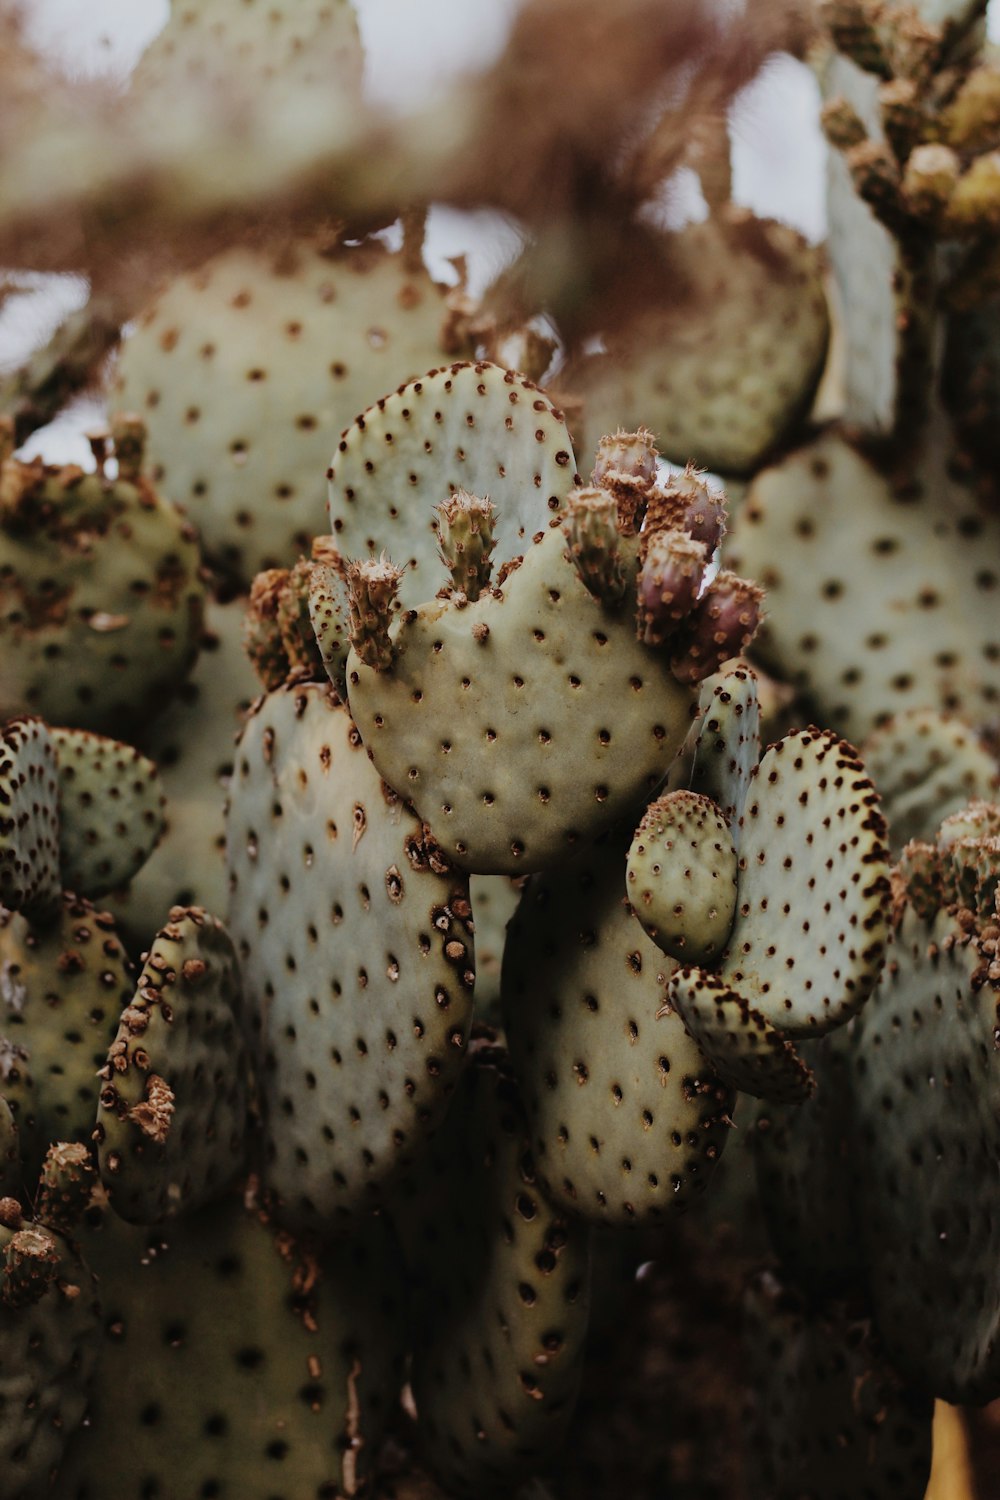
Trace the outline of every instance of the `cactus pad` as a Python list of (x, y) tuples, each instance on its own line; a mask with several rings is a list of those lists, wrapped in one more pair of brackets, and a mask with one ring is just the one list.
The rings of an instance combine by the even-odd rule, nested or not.
[(677, 791), (664, 794), (647, 808), (628, 853), (626, 872), (626, 888), (633, 910), (649, 935), (663, 951), (683, 963), (709, 963), (723, 948), (733, 920), (737, 898), (737, 856), (726, 820), (714, 802), (693, 792)]
[(418, 1142), (440, 1120), (463, 1059), (471, 1013), (474, 966), (468, 881), (449, 869), (417, 820), (378, 778), (346, 709), (332, 701), (329, 688), (307, 684), (280, 689), (257, 705), (239, 744), (228, 815), (227, 843), (231, 888), (229, 925), (240, 956), (248, 1015), (259, 1031), (260, 1080), (269, 1154), (265, 1177), (291, 1219), (324, 1225), (367, 1208), (386, 1179), (412, 1156)]
[(987, 798), (1000, 786), (1000, 765), (973, 730), (959, 719), (930, 710), (914, 710), (893, 719), (876, 731), (862, 748), (865, 763), (879, 790), (895, 854), (910, 840), (931, 837), (942, 820), (974, 798)]
[(9, 909), (45, 912), (58, 902), (60, 893), (58, 784), (55, 748), (46, 726), (36, 719), (19, 719), (0, 729), (0, 905)]
[(162, 832), (164, 796), (156, 766), (133, 747), (86, 731), (55, 729), (51, 732), (58, 765), (60, 866), (63, 887), (92, 899), (128, 882), (149, 858)]
[(20, 1156), (16, 1118), (6, 1099), (0, 1094), (0, 1197), (16, 1195), (20, 1187), (21, 1179)]
[(668, 982), (667, 1001), (662, 1014), (667, 1018), (675, 1009), (711, 1067), (729, 1087), (777, 1102), (796, 1103), (809, 1097), (815, 1086), (813, 1075), (792, 1046), (771, 1023), (740, 994), (731, 989), (721, 977), (696, 968), (679, 969)]
[(671, 964), (640, 928), (623, 900), (624, 859), (621, 851), (588, 854), (553, 874), (532, 878), (510, 926), (503, 971), (503, 1006), (511, 1055), (527, 1110), (540, 1181), (551, 1201), (597, 1221), (627, 1223), (659, 1219), (703, 1190), (725, 1143), (733, 1097), (714, 1075), (676, 1013), (658, 1017)]
[(761, 714), (756, 674), (746, 665), (737, 665), (716, 674), (702, 684), (700, 706), (702, 716), (691, 752), (690, 790), (713, 799), (729, 824), (734, 839), (738, 845), (741, 820), (750, 780), (760, 758), (761, 746), (760, 723)]
[(406, 566), (399, 600), (403, 608), (414, 607), (433, 597), (447, 576), (438, 556), (437, 522), (432, 507), (460, 489), (493, 502), (495, 512), (496, 566), (524, 552), (531, 536), (547, 523), (578, 479), (571, 439), (561, 414), (542, 392), (523, 377), (488, 363), (451, 365), (410, 382), (366, 411), (343, 436), (330, 468), (330, 515), (335, 539), (344, 557), (360, 557), (386, 549), (395, 563)]
[(174, 909), (152, 944), (138, 982), (136, 995), (123, 1013), (104, 1068), (96, 1134), (101, 1175), (115, 1211), (130, 1222), (150, 1223), (202, 1203), (229, 1185), (243, 1163), (248, 1100), (248, 1063), (242, 1026), (240, 982), (233, 944), (221, 923), (199, 909)]

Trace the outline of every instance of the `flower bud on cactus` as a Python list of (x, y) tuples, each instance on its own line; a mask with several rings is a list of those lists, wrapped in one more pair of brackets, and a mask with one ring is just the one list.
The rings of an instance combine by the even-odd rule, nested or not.
[(634, 535), (641, 524), (646, 505), (646, 496), (655, 482), (657, 450), (652, 434), (645, 427), (630, 433), (619, 430), (612, 436), (605, 436), (600, 441), (591, 478), (593, 483), (614, 495), (618, 508), (619, 527), (623, 535)]
[(464, 593), (469, 602), (476, 602), (489, 583), (492, 569), (491, 555), (495, 544), (494, 531), (495, 509), (490, 500), (473, 495), (464, 490), (458, 490), (436, 507), (440, 557), (450, 575), (454, 590)]
[(920, 92), (915, 80), (908, 78), (896, 78), (881, 85), (878, 92), (878, 99), (885, 135), (899, 161), (905, 162), (913, 148), (920, 138), (925, 123), (920, 104)]
[(257, 575), (252, 584), (243, 629), (244, 648), (265, 689), (272, 690), (281, 685), (290, 671), (290, 663), (284, 646), (278, 613), (282, 591), (289, 577), (289, 569), (269, 569)]
[(347, 580), (350, 593), (350, 630), (351, 644), (363, 662), (377, 671), (386, 671), (392, 666), (393, 648), (389, 635), (389, 627), (392, 622), (395, 602), (404, 570), (396, 565), (383, 553), (379, 558), (351, 561), (347, 568)]
[(284, 651), (291, 669), (307, 672), (314, 679), (322, 679), (325, 675), (324, 664), (310, 616), (310, 594), (314, 563), (302, 557), (288, 574), (279, 594), (277, 608), (277, 622)]
[(827, 139), (837, 149), (845, 151), (863, 142), (867, 137), (866, 127), (852, 104), (844, 96), (836, 96), (825, 103), (821, 112), (821, 124)]
[(37, 1213), (40, 1221), (64, 1233), (69, 1233), (81, 1219), (89, 1203), (96, 1177), (88, 1146), (79, 1143), (57, 1142), (49, 1147), (40, 1176), (37, 1206)]
[(916, 216), (933, 222), (941, 218), (949, 204), (961, 170), (958, 156), (950, 147), (938, 144), (916, 146), (907, 160), (902, 181), (902, 194), (907, 209)]
[(594, 597), (606, 604), (618, 603), (625, 592), (625, 579), (620, 556), (617, 500), (609, 490), (595, 487), (583, 487), (572, 491), (567, 498), (561, 524), (569, 545), (568, 550), (582, 581)]
[(682, 643), (671, 659), (671, 670), (681, 682), (696, 683), (718, 670), (725, 661), (742, 653), (753, 638), (759, 624), (763, 589), (727, 570), (722, 570), (697, 602), (686, 621)]
[(638, 579), (637, 635), (646, 645), (660, 645), (675, 633), (694, 605), (703, 582), (709, 556), (706, 546), (681, 531), (662, 531), (654, 534), (650, 540)]
[(59, 1251), (55, 1239), (41, 1227), (29, 1226), (17, 1231), (5, 1246), (0, 1294), (0, 1300), (9, 1307), (24, 1307), (38, 1302), (57, 1275), (59, 1260)]
[(140, 416), (121, 412), (112, 419), (111, 432), (119, 478), (133, 483), (138, 480), (143, 463), (146, 443), (146, 426)]
[(673, 475), (665, 486), (654, 489), (649, 496), (642, 542), (644, 557), (654, 535), (659, 531), (680, 530), (704, 545), (710, 554), (718, 547), (725, 532), (726, 512), (725, 496), (712, 490), (693, 464), (688, 464), (683, 474)]

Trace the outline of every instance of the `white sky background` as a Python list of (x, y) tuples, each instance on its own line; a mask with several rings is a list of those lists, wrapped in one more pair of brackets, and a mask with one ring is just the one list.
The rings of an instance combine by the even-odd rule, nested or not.
[[(818, 126), (819, 94), (810, 70), (788, 57), (777, 57), (737, 101), (731, 116), (735, 199), (761, 214), (789, 222), (815, 241), (824, 237), (824, 146)], [(486, 65), (502, 45), (519, 0), (355, 0), (366, 56), (369, 97), (387, 107), (406, 111), (426, 100), (448, 75)], [(123, 78), (169, 17), (169, 0), (26, 0), (31, 39), (69, 73), (109, 73)], [(447, 257), (468, 250), (473, 287), (485, 285), (517, 247), (516, 232), (493, 215), (465, 215), (441, 209), (432, 216), (428, 248), (433, 273), (444, 275)], [(13, 366), (86, 296), (86, 287), (72, 278), (45, 277), (34, 297), (13, 299), (0, 320), (0, 366)], [(82, 461), (90, 454), (79, 433), (101, 417), (94, 406), (46, 431), (44, 444), (31, 443), (28, 452), (43, 450), (54, 461)], [(695, 178), (679, 182), (674, 207), (688, 217), (699, 217), (703, 207)], [(1000, 7), (992, 6), (990, 35), (1000, 35)]]

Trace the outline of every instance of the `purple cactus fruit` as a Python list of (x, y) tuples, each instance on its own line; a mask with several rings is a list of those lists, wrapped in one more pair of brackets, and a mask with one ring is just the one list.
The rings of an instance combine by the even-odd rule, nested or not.
[(671, 659), (671, 670), (679, 681), (693, 684), (716, 672), (724, 662), (742, 653), (750, 643), (760, 622), (763, 589), (729, 570), (722, 570), (690, 612), (682, 637)]
[(646, 645), (659, 645), (673, 635), (694, 606), (703, 583), (709, 556), (706, 546), (682, 531), (662, 531), (651, 536), (638, 579), (637, 636)]
[(617, 503), (619, 527), (623, 535), (634, 535), (641, 524), (646, 507), (646, 496), (655, 483), (657, 452), (652, 434), (645, 428), (630, 433), (619, 430), (612, 436), (605, 436), (599, 442), (591, 483), (613, 494)]
[(655, 488), (648, 497), (643, 539), (644, 549), (648, 550), (652, 537), (659, 531), (680, 530), (704, 544), (710, 554), (719, 546), (726, 529), (726, 501), (723, 493), (712, 490), (699, 470), (689, 463), (682, 474), (672, 475), (665, 486)]

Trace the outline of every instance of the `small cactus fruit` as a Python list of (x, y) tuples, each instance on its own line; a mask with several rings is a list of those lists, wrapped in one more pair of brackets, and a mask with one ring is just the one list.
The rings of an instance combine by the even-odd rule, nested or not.
[(266, 1181), (289, 1219), (326, 1229), (368, 1209), (389, 1179), (440, 1121), (463, 1059), (471, 1016), (474, 964), (468, 881), (451, 870), (420, 823), (380, 779), (346, 710), (319, 684), (288, 685), (260, 702), (247, 724), (238, 749), (227, 820), (227, 856), (231, 887), (229, 925), (241, 961), (248, 1018), (255, 1029), (267, 1148)]
[(602, 437), (598, 443), (595, 463), (591, 478), (592, 485), (602, 488), (615, 498), (619, 525), (623, 535), (633, 535), (639, 530), (647, 507), (647, 499), (657, 477), (657, 451), (652, 434), (645, 428), (632, 432), (618, 431), (612, 435)]
[(714, 801), (692, 792), (677, 791), (664, 794), (647, 808), (630, 847), (626, 865), (626, 890), (634, 913), (658, 947), (682, 963), (708, 963), (721, 953), (732, 924), (737, 898), (737, 854), (728, 825)]
[(96, 1176), (89, 1148), (81, 1143), (56, 1142), (49, 1147), (41, 1169), (36, 1202), (36, 1215), (42, 1223), (65, 1234), (71, 1234), (80, 1221), (91, 1200), (96, 1181)]
[(814, 1076), (793, 1047), (773, 1024), (720, 976), (697, 968), (679, 969), (671, 978), (667, 1000), (658, 1016), (667, 1017), (678, 1011), (688, 1032), (700, 1048), (707, 1062), (730, 1087), (781, 1103), (798, 1103), (809, 1097), (815, 1089)]
[(694, 1199), (707, 1185), (727, 1137), (733, 1095), (715, 1076), (676, 1013), (658, 1018), (669, 964), (636, 922), (621, 897), (624, 861), (621, 850), (601, 849), (530, 882), (510, 926), (504, 961), (502, 998), (510, 1051), (528, 1116), (540, 1184), (552, 1203), (598, 1222), (630, 1224), (659, 1219)]
[(975, 914), (981, 922), (990, 922), (1000, 918), (1000, 804), (977, 801), (943, 821), (938, 834), (938, 849), (950, 863), (956, 905)]
[(396, 565), (384, 553), (377, 559), (362, 559), (347, 563), (346, 576), (349, 594), (349, 621), (351, 646), (361, 661), (376, 672), (385, 672), (391, 668), (394, 657), (394, 649), (389, 632), (404, 570)]
[(399, 1382), (398, 1338), (403, 1312), (382, 1224), (365, 1225), (350, 1242), (313, 1253), (276, 1228), (265, 1213), (230, 1196), (150, 1231), (123, 1224), (109, 1212), (92, 1211), (82, 1237), (86, 1256), (101, 1280), (105, 1337), (87, 1425), (73, 1440), (59, 1474), (59, 1495), (67, 1500), (95, 1500), (101, 1495), (137, 1500), (156, 1492), (164, 1496), (239, 1496), (243, 1500), (359, 1495), (364, 1491)]
[(436, 507), (440, 558), (450, 577), (453, 590), (471, 602), (477, 601), (491, 580), (496, 512), (491, 500), (458, 490)]
[(654, 533), (646, 545), (637, 583), (638, 603), (637, 632), (639, 640), (649, 646), (659, 646), (676, 634), (692, 612), (705, 579), (710, 556), (705, 546), (682, 531), (667, 530)]
[(774, 1500), (797, 1500), (808, 1493), (812, 1500), (841, 1500), (858, 1495), (870, 1500), (924, 1500), (931, 1468), (933, 1402), (910, 1386), (889, 1362), (865, 1312), (844, 1304), (831, 1304), (820, 1311), (765, 1272), (752, 1280), (744, 1304), (744, 1340), (752, 1395), (746, 1419), (750, 1437), (752, 1493)]
[(710, 485), (694, 465), (689, 463), (683, 472), (670, 475), (664, 483), (649, 492), (643, 540), (646, 546), (663, 530), (680, 530), (702, 544), (711, 555), (719, 545), (725, 532), (727, 512), (725, 495)]
[(430, 1464), (449, 1492), (461, 1496), (507, 1495), (541, 1466), (563, 1440), (576, 1403), (589, 1317), (589, 1229), (546, 1201), (536, 1180), (523, 1110), (503, 1052), (476, 1042), (442, 1130), (433, 1140), (418, 1171), (408, 1179), (397, 1217), (413, 1286), (413, 1362), (411, 1378), (421, 1444)]
[(196, 537), (189, 523), (142, 478), (110, 480), (103, 472), (87, 474), (77, 467), (57, 468), (10, 458), (0, 466), (0, 536), (5, 564), (0, 579), (0, 647), (5, 665), (0, 680), (0, 717), (26, 711), (39, 714), (48, 722), (119, 735), (143, 729), (183, 682), (197, 655), (204, 596)]
[(131, 746), (82, 730), (50, 730), (57, 761), (59, 796), (59, 852), (62, 886), (91, 900), (129, 882), (150, 857), (163, 831), (165, 795), (155, 764)]
[[(663, 300), (636, 299), (634, 286), (627, 291), (627, 305), (638, 309), (628, 327), (601, 329), (607, 351), (574, 359), (560, 376), (561, 388), (584, 401), (580, 451), (589, 451), (615, 423), (646, 422), (663, 456), (679, 464), (692, 460), (723, 475), (751, 472), (808, 409), (824, 364), (829, 332), (822, 254), (790, 228), (728, 205), (705, 221), (663, 237)], [(634, 277), (632, 262), (625, 258), (622, 277)]]
[(568, 551), (580, 578), (594, 598), (612, 607), (624, 598), (627, 586), (627, 574), (620, 551), (620, 528), (618, 505), (613, 495), (606, 489), (591, 486), (574, 489), (568, 495), (562, 515), (561, 526), (568, 545)]
[(97, 1069), (103, 1065), (122, 1010), (135, 990), (130, 962), (117, 937), (112, 919), (80, 898), (65, 895), (55, 922), (38, 927), (23, 916), (0, 911), (0, 1089), (16, 1115), (26, 1181), (38, 1173), (50, 1141), (89, 1142), (97, 1101)]
[(767, 616), (753, 650), (765, 665), (808, 692), (822, 711), (824, 723), (858, 742), (889, 717), (917, 708), (957, 714), (975, 727), (995, 718), (1000, 682), (1000, 594), (994, 561), (1000, 554), (1000, 520), (981, 509), (971, 488), (945, 469), (945, 445), (931, 446), (919, 462), (913, 483), (897, 492), (868, 460), (836, 434), (825, 436), (757, 476), (723, 549), (730, 565), (761, 581), (767, 591)]
[[(245, 587), (264, 568), (291, 566), (325, 524), (325, 471), (341, 431), (382, 394), (441, 361), (440, 330), (445, 315), (443, 294), (422, 267), (374, 242), (329, 250), (303, 244), (290, 253), (233, 249), (171, 283), (139, 319), (120, 356), (119, 400), (146, 414), (151, 470), (174, 500), (188, 507), (212, 562)], [(365, 550), (352, 542), (346, 552)]]
[(721, 570), (694, 604), (676, 640), (672, 640), (671, 670), (680, 682), (696, 683), (716, 672), (729, 660), (742, 654), (754, 638), (761, 620), (763, 589), (729, 570)]
[(75, 1251), (60, 1236), (41, 1224), (21, 1223), (12, 1226), (0, 1219), (0, 1254), (4, 1263), (0, 1276), (0, 1454), (0, 1493), (4, 1500), (33, 1500), (52, 1493), (53, 1479), (65, 1448), (85, 1416), (88, 1390), (98, 1358), (100, 1342), (99, 1308), (94, 1279)]
[(386, 549), (405, 567), (398, 602), (403, 609), (417, 606), (435, 595), (440, 577), (437, 530), (426, 507), (428, 494), (448, 495), (460, 490), (490, 498), (495, 508), (496, 559), (505, 562), (524, 551), (527, 541), (558, 509), (577, 480), (572, 443), (562, 415), (536, 386), (519, 375), (482, 361), (439, 369), (407, 384), (366, 411), (342, 437), (330, 469), (329, 510), (334, 537), (345, 558), (357, 558)]
[(227, 1188), (243, 1165), (248, 1107), (248, 1057), (243, 1025), (238, 967), (233, 945), (222, 924), (200, 909), (175, 908), (149, 949), (134, 998), (124, 1010), (104, 1067), (95, 1135), (101, 1177), (115, 1212), (130, 1222), (150, 1223), (199, 1205)]
[(0, 907), (46, 914), (58, 902), (61, 887), (59, 861), (59, 810), (56, 754), (49, 730), (37, 719), (17, 719), (0, 729)]
[[(693, 694), (676, 683), (662, 655), (636, 642), (630, 609), (613, 612), (594, 599), (568, 556), (563, 533), (557, 524), (540, 535), (502, 586), (471, 606), (437, 600), (405, 615), (393, 635), (391, 670), (374, 671), (352, 654), (347, 669), (351, 710), (381, 776), (411, 801), (451, 860), (475, 872), (519, 874), (549, 866), (632, 809), (658, 783), (684, 741), (692, 718)], [(621, 551), (635, 577), (637, 541), (622, 537)]]
[(942, 820), (974, 798), (987, 798), (1000, 787), (1000, 765), (977, 734), (960, 719), (928, 708), (898, 715), (874, 732), (861, 748), (865, 763), (879, 791), (889, 828), (891, 849), (895, 857), (910, 840), (932, 837)]

